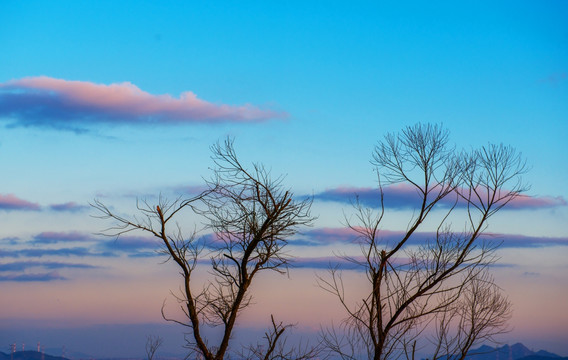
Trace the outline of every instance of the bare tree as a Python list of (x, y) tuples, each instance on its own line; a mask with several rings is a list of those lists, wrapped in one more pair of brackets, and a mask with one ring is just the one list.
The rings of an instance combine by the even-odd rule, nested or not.
[(245, 360), (282, 360), (286, 359), (305, 360), (318, 358), (322, 351), (321, 344), (313, 346), (306, 342), (301, 342), (294, 346), (287, 346), (287, 338), (283, 336), (286, 329), (293, 327), (293, 325), (284, 325), (282, 322), (278, 323), (275, 321), (273, 316), (271, 316), (272, 327), (264, 333), (265, 344), (257, 343), (244, 348), (240, 354), (239, 358)]
[[(369, 287), (365, 297), (357, 301), (350, 299), (339, 268), (332, 268), (327, 276), (319, 277), (318, 281), (321, 287), (338, 298), (346, 313), (346, 317), (339, 327), (325, 329), (321, 337), (330, 351), (344, 359), (366, 358), (373, 359), (414, 359), (416, 351), (431, 343), (435, 349), (434, 358), (463, 359), (472, 346), (506, 331), (506, 322), (510, 316), (510, 304), (488, 273), (488, 267), (496, 261), (495, 252), (499, 244), (483, 236), (491, 216), (526, 190), (519, 177), (525, 172), (525, 163), (513, 149), (500, 145), (489, 145), (471, 153), (459, 152), (448, 145), (448, 132), (436, 125), (416, 125), (407, 128), (397, 135), (389, 134), (375, 149), (372, 162), (377, 170), (380, 195), (377, 208), (368, 208), (355, 201), (355, 220), (347, 219), (347, 224), (358, 236), (362, 253), (360, 257), (345, 257), (365, 273)], [(388, 241), (381, 234), (385, 212), (385, 196), (382, 186), (383, 180), (388, 184), (403, 184), (416, 193), (417, 204), (405, 230), (396, 241)], [(415, 240), (421, 229), (428, 225), (426, 221), (434, 211), (443, 215), (427, 241)], [(465, 224), (458, 230), (451, 224), (457, 220)]]
[(153, 360), (154, 357), (156, 352), (163, 343), (163, 338), (159, 336), (154, 336), (148, 335), (146, 343), (145, 348), (147, 356), (147, 360)]
[[(295, 200), (291, 191), (282, 186), (282, 177), (273, 178), (268, 170), (261, 165), (253, 165), (251, 170), (247, 169), (240, 163), (234, 150), (232, 139), (211, 147), (215, 164), (212, 178), (207, 181), (207, 190), (193, 198), (169, 202), (161, 197), (157, 206), (144, 202), (137, 204), (142, 217), (125, 218), (115, 213), (96, 199), (93, 206), (103, 214), (99, 217), (115, 220), (115, 224), (103, 233), (113, 236), (119, 236), (127, 232), (137, 230), (148, 232), (161, 240), (163, 253), (178, 265), (183, 280), (182, 293), (175, 295), (185, 316), (181, 319), (169, 318), (162, 307), (162, 314), (165, 319), (182, 325), (188, 329), (187, 346), (206, 359), (223, 359), (229, 351), (229, 345), (238, 315), (251, 304), (250, 286), (258, 273), (267, 270), (286, 273), (290, 257), (283, 251), (289, 239), (299, 227), (310, 224), (313, 219), (310, 214), (311, 200)], [(196, 231), (187, 236), (183, 235), (179, 225), (171, 225), (185, 207), (204, 219), (206, 228), (213, 233), (199, 238)], [(211, 277), (203, 287), (197, 288), (192, 278), (199, 261), (209, 256)], [(269, 359), (283, 333), (289, 326), (275, 323), (272, 317), (274, 338), (268, 338), (270, 345), (263, 356)], [(222, 327), (221, 341), (213, 346), (203, 333), (204, 326)]]

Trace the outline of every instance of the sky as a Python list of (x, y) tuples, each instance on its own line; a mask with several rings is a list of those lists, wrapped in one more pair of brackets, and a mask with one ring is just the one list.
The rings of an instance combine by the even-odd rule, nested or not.
[[(254, 286), (255, 309), (244, 313), (239, 323), (241, 334), (261, 334), (271, 314), (297, 325), (294, 333), (314, 337), (320, 327), (343, 318), (336, 300), (315, 285), (336, 253), (354, 248), (342, 220), (355, 193), (367, 200), (376, 196), (376, 176), (370, 161), (374, 146), (387, 135), (417, 123), (442, 124), (450, 133), (451, 142), (468, 151), (490, 143), (510, 145), (523, 154), (530, 170), (522, 178), (530, 187), (527, 198), (492, 217), (487, 231), (503, 241), (494, 276), (513, 304), (512, 331), (502, 337), (504, 343), (522, 342), (533, 350), (545, 349), (568, 357), (568, 229), (568, 170), (566, 145), (568, 119), (568, 3), (561, 1), (392, 2), (382, 1), (241, 1), (237, 2), (117, 1), (3, 1), (0, 8), (0, 196), (0, 351), (8, 351), (8, 344), (35, 348), (38, 341), (46, 348), (80, 352), (96, 357), (143, 356), (146, 335), (164, 336), (164, 353), (182, 354), (182, 329), (161, 320), (160, 309), (165, 299), (168, 311), (176, 311), (169, 291), (179, 287), (178, 269), (155, 254), (156, 242), (140, 233), (116, 240), (97, 235), (110, 224), (97, 218), (89, 204), (98, 199), (122, 214), (134, 214), (136, 198), (156, 201), (159, 194), (172, 198), (193, 193), (211, 174), (210, 146), (228, 136), (234, 138), (236, 151), (244, 164), (262, 163), (275, 174), (283, 174), (285, 183), (298, 197), (313, 195), (315, 223), (289, 246), (298, 264), (287, 277), (262, 276)], [(404, 229), (411, 215), (404, 192), (388, 191), (394, 200), (382, 229), (386, 234)], [(362, 274), (346, 270), (356, 295)], [(186, 213), (182, 226), (191, 228), (196, 220)]]

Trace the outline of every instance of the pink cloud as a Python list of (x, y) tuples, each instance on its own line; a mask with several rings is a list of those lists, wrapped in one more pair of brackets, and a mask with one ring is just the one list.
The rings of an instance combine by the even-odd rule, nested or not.
[(38, 126), (74, 129), (87, 123), (152, 124), (214, 123), (223, 122), (257, 122), (275, 118), (285, 118), (287, 114), (257, 107), (250, 104), (237, 106), (222, 104), (215, 104), (199, 99), (192, 91), (184, 92), (177, 98), (168, 95), (153, 95), (128, 82), (107, 85), (81, 81), (72, 81), (41, 76), (31, 77), (0, 83), (0, 116), (8, 117), (16, 122), (12, 125), (29, 126)]
[(523, 196), (519, 196), (509, 203), (506, 208), (511, 209), (519, 209), (542, 208), (550, 208), (555, 207), (564, 206), (568, 205), (567, 201), (562, 197), (539, 197)]
[(36, 203), (33, 203), (19, 198), (12, 194), (4, 195), (0, 194), (0, 210), (39, 210), (40, 206)]

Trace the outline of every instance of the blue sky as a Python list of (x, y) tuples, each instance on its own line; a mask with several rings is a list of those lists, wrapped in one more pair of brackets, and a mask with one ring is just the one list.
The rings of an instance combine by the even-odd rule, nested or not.
[[(93, 235), (106, 225), (93, 218), (88, 203), (97, 197), (125, 212), (131, 211), (136, 197), (177, 194), (200, 185), (210, 173), (209, 146), (227, 136), (234, 137), (238, 154), (244, 162), (263, 162), (276, 174), (286, 174), (286, 183), (299, 195), (315, 194), (314, 212), (319, 216), (308, 242), (317, 243), (323, 234), (341, 231), (342, 210), (347, 209), (350, 192), (372, 197), (376, 179), (369, 161), (373, 147), (385, 134), (419, 122), (443, 123), (459, 148), (469, 149), (491, 143), (511, 144), (526, 157), (530, 170), (523, 179), (532, 186), (528, 193), (535, 202), (500, 213), (487, 230), (506, 238), (501, 255), (505, 266), (496, 273), (515, 305), (514, 331), (505, 338), (567, 355), (568, 314), (560, 299), (568, 287), (568, 230), (566, 140), (568, 130), (568, 4), (562, 1), (442, 2), (259, 2), (13, 1), (0, 3), (0, 162), (4, 171), (0, 184), (0, 277), (2, 286), (14, 292), (0, 303), (11, 312), (0, 315), (6, 323), (19, 324), (60, 319), (58, 327), (160, 323), (159, 308), (169, 285), (176, 287), (175, 276), (166, 285), (143, 281), (143, 275), (153, 279), (173, 273), (156, 258), (136, 257), (131, 247), (112, 246)], [(73, 294), (87, 284), (104, 293), (116, 292), (118, 297), (85, 306), (95, 315), (107, 305), (115, 309), (96, 321), (79, 311), (67, 313), (57, 306), (58, 293)], [(310, 288), (314, 301), (295, 299), (307, 309), (328, 300), (313, 288), (315, 270), (308, 266), (290, 279), (292, 286)], [(315, 269), (342, 243), (338, 241), (298, 249)], [(124, 315), (129, 282), (137, 285), (136, 294), (145, 294), (153, 285), (160, 289), (148, 301)], [(407, 209), (393, 207), (387, 231), (401, 230), (407, 222)], [(50, 305), (30, 312), (23, 307), (38, 288)], [(111, 107), (105, 98), (115, 88), (128, 106)], [(2, 328), (0, 341), (21, 342)], [(304, 330), (317, 326), (315, 317), (308, 320)], [(301, 318), (283, 307), (282, 313)], [(404, 202), (403, 194), (393, 193), (396, 199)], [(148, 249), (140, 239), (142, 256)], [(39, 335), (25, 341), (40, 342)]]

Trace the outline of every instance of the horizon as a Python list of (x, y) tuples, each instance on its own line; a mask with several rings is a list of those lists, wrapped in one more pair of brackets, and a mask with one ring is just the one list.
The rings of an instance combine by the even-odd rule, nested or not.
[[(38, 341), (36, 350), (25, 350), (25, 344), (22, 344), (22, 350), (18, 350), (17, 344), (9, 344), (13, 346), (9, 352), (14, 353), (13, 354), (26, 352), (39, 353), (55, 357), (59, 357), (67, 359), (79, 359), (94, 358), (88, 354), (82, 353), (80, 357), (73, 354), (81, 353), (75, 349), (67, 349), (64, 344), (61, 349), (61, 355), (54, 354), (53, 351), (57, 351), (58, 349), (52, 347), (46, 349), (44, 345), (41, 345)], [(532, 349), (520, 342), (512, 344), (497, 344), (493, 347), (483, 344), (471, 350), (471, 355), (488, 354), (487, 352), (476, 353), (475, 351), (489, 347), (495, 352), (505, 348), (509, 348), (511, 349), (519, 346), (531, 352), (531, 354), (518, 357), (522, 358), (525, 356), (531, 356), (543, 352), (549, 353), (541, 356), (549, 357), (549, 355), (564, 356), (549, 352), (545, 349)], [(175, 358), (176, 354), (171, 353), (167, 353), (164, 355), (155, 357), (158, 359), (171, 358)], [(184, 357), (184, 354), (178, 354), (177, 356)], [(0, 353), (7, 355), (7, 353), (0, 351)], [(67, 356), (66, 352), (70, 352), (71, 354)], [(98, 359), (104, 359), (103, 357)]]
[[(237, 339), (261, 336), (273, 313), (278, 320), (296, 324), (296, 337), (316, 339), (319, 329), (344, 318), (337, 301), (315, 284), (339, 253), (359, 255), (353, 236), (344, 225), (344, 216), (352, 216), (352, 201), (357, 194), (362, 204), (377, 208), (377, 177), (370, 162), (373, 149), (386, 135), (416, 124), (440, 124), (449, 131), (449, 142), (466, 151), (490, 144), (508, 144), (522, 154), (530, 170), (521, 179), (531, 188), (490, 220), (485, 237), (502, 243), (491, 273), (513, 305), (511, 331), (497, 339), (505, 343), (518, 343), (568, 357), (568, 312), (564, 301), (568, 296), (568, 174), (566, 140), (568, 133), (568, 3), (553, 0), (471, 4), (407, 2), (403, 4), (378, 2), (215, 2), (201, 3), (113, 1), (6, 1), (0, 3), (0, 154), (4, 174), (0, 183), (0, 344), (47, 342), (90, 349), (93, 356), (143, 354), (146, 336), (168, 334), (162, 350), (183, 352), (183, 329), (162, 319), (160, 310), (165, 299), (167, 312), (176, 314), (175, 300), (169, 295), (181, 284), (177, 269), (156, 253), (157, 242), (142, 233), (130, 233), (117, 239), (99, 235), (111, 223), (92, 217), (98, 213), (90, 205), (97, 199), (121, 214), (135, 215), (137, 198), (157, 203), (159, 195), (171, 199), (199, 194), (212, 173), (211, 145), (230, 137), (244, 166), (261, 163), (300, 199), (313, 197), (312, 213), (318, 219), (290, 240), (288, 248), (296, 263), (287, 276), (263, 275), (251, 287), (256, 303), (239, 318)], [(406, 186), (385, 186), (386, 219), (380, 235), (388, 241), (404, 231), (413, 212), (413, 191)], [(346, 268), (354, 300), (363, 289), (361, 272)], [(184, 212), (182, 230), (201, 229), (200, 218)], [(432, 221), (418, 234), (420, 241), (437, 229)], [(200, 264), (198, 274), (204, 280), (207, 267)]]

